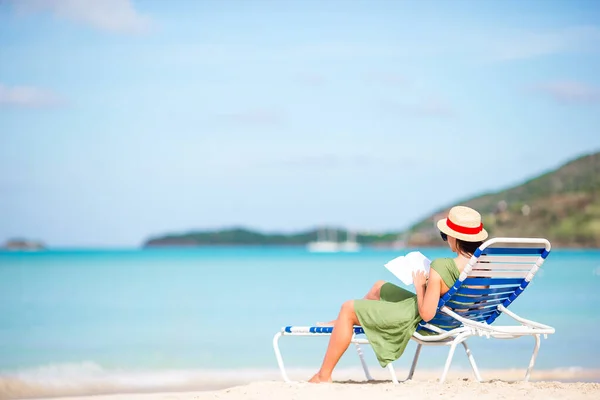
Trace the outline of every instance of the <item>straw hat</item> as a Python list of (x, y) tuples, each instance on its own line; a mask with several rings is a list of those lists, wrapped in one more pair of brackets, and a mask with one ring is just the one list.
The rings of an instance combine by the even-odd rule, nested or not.
[(438, 221), (437, 224), (438, 229), (449, 236), (465, 241), (472, 242), (484, 241), (488, 236), (487, 230), (483, 229), (483, 224), (481, 220), (481, 215), (475, 210), (471, 208), (463, 206), (455, 206), (449, 210), (448, 217)]

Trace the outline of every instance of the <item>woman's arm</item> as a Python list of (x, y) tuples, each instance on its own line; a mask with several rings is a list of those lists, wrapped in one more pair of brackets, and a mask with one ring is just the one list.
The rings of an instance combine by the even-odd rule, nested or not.
[(441, 276), (434, 270), (430, 268), (430, 272), (428, 281), (426, 284), (426, 278), (423, 272), (418, 272), (413, 274), (413, 279), (416, 290), (419, 313), (422, 319), (426, 322), (430, 321), (435, 316), (439, 300), (441, 296)]

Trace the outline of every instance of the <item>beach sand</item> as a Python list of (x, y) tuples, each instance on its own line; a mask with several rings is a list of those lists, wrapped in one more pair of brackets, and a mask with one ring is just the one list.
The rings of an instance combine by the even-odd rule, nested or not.
[(509, 399), (526, 398), (530, 400), (564, 399), (575, 400), (600, 399), (600, 383), (565, 383), (550, 381), (526, 383), (522, 382), (514, 383), (496, 380), (482, 383), (469, 379), (453, 379), (441, 385), (434, 380), (426, 381), (410, 381), (395, 385), (389, 382), (361, 383), (344, 383), (322, 384), (270, 382), (258, 382), (218, 391), (198, 392), (135, 394), (123, 394), (77, 397), (66, 397), (59, 400), (216, 400), (257, 400), (262, 399), (327, 400), (334, 399), (355, 400), (376, 399), (380, 400), (406, 398), (423, 400), (454, 399)]
[[(279, 380), (259, 380), (246, 382), (242, 379), (236, 382), (232, 380), (197, 383), (176, 392), (156, 389), (151, 393), (142, 393), (130, 390), (122, 391), (116, 388), (103, 395), (101, 389), (88, 391), (86, 396), (77, 395), (77, 388), (65, 389), (52, 393), (47, 386), (42, 394), (30, 386), (28, 391), (23, 391), (23, 386), (0, 385), (0, 399), (27, 398), (65, 400), (243, 400), (262, 399), (327, 400), (334, 399), (355, 400), (376, 399), (381, 400), (402, 398), (423, 400), (456, 399), (507, 399), (526, 398), (531, 400), (554, 399), (600, 399), (600, 371), (593, 370), (563, 369), (547, 371), (534, 371), (531, 382), (521, 382), (523, 370), (485, 371), (483, 383), (478, 383), (468, 371), (452, 371), (444, 384), (437, 383), (437, 371), (423, 371), (415, 374), (415, 379), (395, 385), (390, 382), (385, 370), (378, 371), (374, 376), (376, 380), (368, 383), (360, 376), (359, 371), (338, 374), (336, 382), (332, 384), (310, 384), (306, 382), (285, 383)], [(399, 371), (398, 376), (404, 376), (405, 371)]]

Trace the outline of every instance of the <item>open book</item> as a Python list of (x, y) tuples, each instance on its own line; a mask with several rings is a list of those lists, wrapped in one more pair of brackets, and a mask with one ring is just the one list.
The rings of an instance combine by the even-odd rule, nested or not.
[(385, 264), (386, 268), (406, 285), (409, 285), (413, 284), (413, 280), (412, 273), (418, 271), (423, 271), (427, 277), (429, 275), (430, 265), (431, 261), (420, 252), (414, 251), (402, 256), (398, 257)]

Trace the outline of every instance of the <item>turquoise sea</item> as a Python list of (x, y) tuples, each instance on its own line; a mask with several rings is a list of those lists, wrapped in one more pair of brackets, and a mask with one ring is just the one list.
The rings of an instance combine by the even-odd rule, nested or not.
[[(286, 324), (307, 325), (335, 318), (343, 300), (362, 297), (376, 280), (383, 279), (399, 283), (383, 266), (385, 262), (408, 251), (363, 250), (357, 253), (312, 254), (302, 248), (219, 248), (123, 250), (58, 250), (36, 252), (0, 252), (0, 379), (34, 386), (87, 385), (114, 385), (138, 390), (196, 388), (191, 378), (212, 372), (210, 381), (229, 376), (276, 377), (277, 366), (272, 347), (273, 334)], [(556, 333), (543, 341), (536, 369), (579, 368), (600, 370), (600, 311), (600, 250), (554, 250), (526, 292), (510, 308), (522, 316), (556, 327)], [(482, 370), (526, 368), (533, 344), (532, 338), (503, 341), (476, 338), (470, 345)], [(288, 367), (316, 371), (322, 359), (327, 338), (282, 338), (281, 347)], [(427, 349), (422, 352), (419, 368), (438, 369), (443, 365), (446, 349)], [(356, 354), (350, 350), (342, 359), (339, 369), (360, 367)], [(400, 370), (409, 367), (414, 347), (411, 343), (404, 356), (395, 364)], [(452, 256), (448, 249), (420, 249), (429, 258)], [(457, 352), (452, 369), (469, 368), (465, 355)], [(371, 350), (366, 347), (367, 361), (375, 369), (379, 368)], [(509, 321), (502, 316), (497, 322)]]

